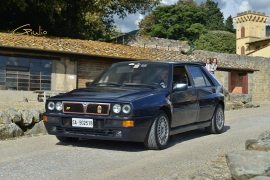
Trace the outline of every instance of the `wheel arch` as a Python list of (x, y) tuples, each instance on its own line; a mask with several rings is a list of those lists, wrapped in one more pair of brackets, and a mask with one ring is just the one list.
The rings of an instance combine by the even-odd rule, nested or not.
[(161, 107), (159, 110), (161, 110), (165, 112), (169, 120), (170, 125), (171, 124), (172, 116), (170, 108), (166, 106)]
[(218, 104), (221, 104), (223, 108), (224, 111), (225, 109), (225, 105), (224, 101), (220, 100), (219, 99)]

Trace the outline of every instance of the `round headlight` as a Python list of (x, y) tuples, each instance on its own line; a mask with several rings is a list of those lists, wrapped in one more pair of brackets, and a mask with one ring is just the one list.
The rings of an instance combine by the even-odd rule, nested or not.
[(47, 106), (49, 110), (54, 110), (55, 108), (55, 103), (51, 101), (50, 101)]
[(130, 105), (126, 105), (128, 104), (124, 105), (122, 109), (123, 113), (127, 114), (130, 113), (131, 109)]
[(56, 110), (61, 111), (62, 109), (62, 103), (61, 102), (57, 102), (55, 105)]
[(121, 111), (121, 106), (119, 104), (115, 104), (113, 107), (113, 111), (115, 114), (119, 114)]

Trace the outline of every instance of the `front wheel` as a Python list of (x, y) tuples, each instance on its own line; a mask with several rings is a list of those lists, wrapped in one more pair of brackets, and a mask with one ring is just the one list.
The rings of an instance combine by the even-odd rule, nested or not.
[(165, 112), (160, 110), (157, 115), (154, 121), (146, 138), (144, 142), (145, 147), (148, 149), (157, 150), (164, 149), (166, 148), (169, 141), (170, 131), (170, 127), (168, 118)]
[(79, 138), (71, 137), (57, 136), (55, 137), (61, 142), (75, 142), (79, 140)]
[(224, 126), (225, 117), (224, 116), (224, 110), (221, 104), (218, 104), (213, 115), (210, 126), (205, 128), (208, 133), (217, 134), (218, 134), (222, 133)]

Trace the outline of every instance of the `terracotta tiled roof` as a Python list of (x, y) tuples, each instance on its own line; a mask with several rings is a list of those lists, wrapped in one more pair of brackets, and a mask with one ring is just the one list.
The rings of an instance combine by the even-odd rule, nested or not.
[(156, 53), (150, 48), (144, 48), (128, 46), (117, 44), (106, 43), (104, 42), (93, 41), (63, 38), (54, 38), (46, 37), (42, 36), (42, 37), (23, 35), (17, 35), (6, 33), (0, 33), (0, 46), (24, 47), (37, 49), (50, 50), (54, 50), (66, 52), (71, 52), (89, 54), (97, 55), (110, 56), (125, 58), (144, 59), (157, 59), (158, 57)]
[[(16, 35), (9, 33), (0, 33), (0, 47), (17, 47), (33, 49), (42, 50), (52, 50), (62, 52), (84, 54), (98, 55), (102, 56), (123, 58), (127, 58), (147, 60), (161, 60), (184, 61), (196, 61), (200, 60), (205, 59), (209, 56), (207, 52), (206, 53), (202, 53), (194, 51), (191, 55), (187, 55), (183, 54), (179, 51), (169, 51), (165, 49), (147, 48), (135, 46), (131, 46), (94, 41), (83, 40), (63, 38), (50, 37), (40, 36)], [(227, 69), (231, 67), (251, 71), (256, 70), (252, 67), (247, 66), (243, 65), (240, 65), (235, 62), (231, 62), (225, 59), (223, 60), (219, 58), (218, 68), (226, 67)]]

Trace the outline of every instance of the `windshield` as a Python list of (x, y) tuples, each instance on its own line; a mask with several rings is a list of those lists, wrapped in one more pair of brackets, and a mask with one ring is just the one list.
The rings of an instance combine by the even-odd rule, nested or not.
[(121, 63), (113, 65), (113, 66), (103, 73), (93, 81), (92, 86), (137, 86), (152, 87), (159, 88), (157, 87), (165, 88), (167, 87), (168, 79), (168, 64), (159, 63), (143, 62), (138, 62), (132, 63), (128, 62), (130, 63)]

